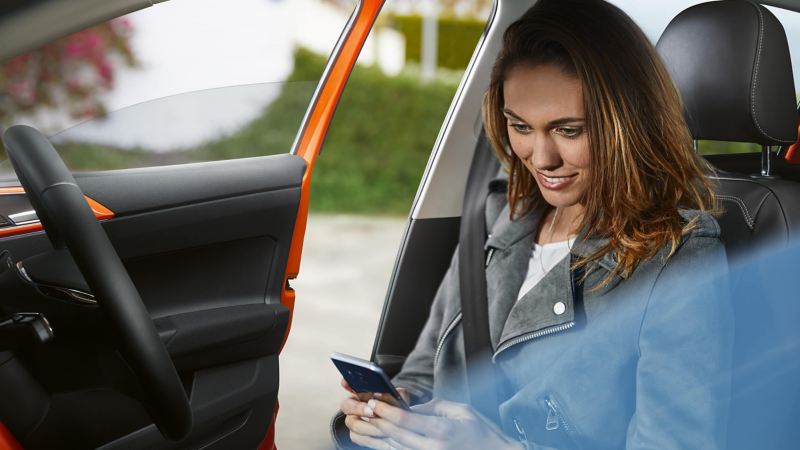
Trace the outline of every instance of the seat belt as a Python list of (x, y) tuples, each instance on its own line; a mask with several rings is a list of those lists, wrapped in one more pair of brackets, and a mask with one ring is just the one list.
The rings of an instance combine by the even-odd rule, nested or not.
[(467, 370), (467, 382), (472, 406), (485, 416), (499, 424), (498, 378), (492, 360), (493, 348), (491, 343), (489, 326), (487, 288), (485, 272), (485, 253), (484, 248), (487, 237), (485, 208), (489, 189), (489, 182), (497, 173), (500, 166), (489, 145), (485, 132), (482, 131), (475, 150), (467, 180), (460, 223), (459, 246), (459, 278), (462, 318), (462, 324)]

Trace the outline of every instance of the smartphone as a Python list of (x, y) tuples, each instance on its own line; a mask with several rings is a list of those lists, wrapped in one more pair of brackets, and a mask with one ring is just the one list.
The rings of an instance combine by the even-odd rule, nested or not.
[(391, 395), (399, 406), (405, 409), (409, 409), (408, 405), (391, 382), (381, 367), (369, 361), (348, 355), (335, 352), (331, 354), (331, 359), (344, 378), (353, 390), (358, 393), (364, 393), (369, 392), (387, 394)]

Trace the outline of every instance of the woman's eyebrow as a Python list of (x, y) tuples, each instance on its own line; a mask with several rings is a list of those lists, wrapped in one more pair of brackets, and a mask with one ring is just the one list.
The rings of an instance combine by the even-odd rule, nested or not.
[[(586, 120), (581, 117), (562, 117), (564, 118), (559, 118), (552, 121), (548, 122), (547, 127), (555, 127), (563, 125), (570, 123), (580, 122), (584, 122)], [(503, 113), (512, 118), (521, 122), (528, 123), (518, 115), (508, 108), (503, 109)]]
[(568, 123), (583, 122), (585, 121), (585, 119), (580, 117), (563, 117), (565, 118), (560, 118), (549, 122), (548, 125), (549, 126), (553, 127), (568, 124)]
[(517, 120), (521, 122), (525, 122), (526, 121), (509, 109), (503, 109), (503, 113), (512, 118)]

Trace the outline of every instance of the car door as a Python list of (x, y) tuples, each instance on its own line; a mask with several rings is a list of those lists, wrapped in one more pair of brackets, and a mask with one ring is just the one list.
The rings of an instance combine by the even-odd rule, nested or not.
[[(191, 410), (191, 429), (177, 440), (166, 438), (152, 420), (159, 415), (145, 399), (143, 383), (121, 346), (117, 330), (83, 269), (55, 236), (51, 223), (39, 219), (40, 205), (30, 200), (18, 178), (7, 172), (0, 176), (0, 399), (0, 448), (273, 448), (279, 381), (278, 356), (289, 332), (295, 295), (290, 283), (299, 273), (313, 167), (345, 83), (382, 4), (383, 0), (359, 0), (335, 47), (310, 102), (292, 148), (286, 154), (141, 168), (74, 173), (74, 178), (134, 284), (179, 377)], [(63, 12), (58, 2), (38, 2), (30, 7), (16, 3), (3, 11), (0, 34), (9, 32), (12, 17), (35, 25)], [(62, 19), (56, 31), (62, 35), (143, 6), (99, 7), (87, 1), (82, 16)], [(28, 50), (54, 37), (53, 29), (41, 30), (41, 36), (28, 36), (3, 53), (5, 59)]]

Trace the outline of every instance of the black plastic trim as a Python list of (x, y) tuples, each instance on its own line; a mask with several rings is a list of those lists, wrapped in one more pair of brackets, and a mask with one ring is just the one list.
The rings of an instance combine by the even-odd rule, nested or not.
[(99, 450), (128, 449), (239, 448), (257, 448), (264, 437), (271, 422), (272, 410), (269, 406), (276, 403), (278, 387), (278, 355), (273, 355), (257, 359), (199, 371), (195, 374), (192, 385), (190, 402), (195, 423), (193, 430), (187, 438), (177, 443), (164, 440), (153, 424), (100, 447)]
[(412, 350), (421, 331), (429, 315), (431, 305), (443, 277), (449, 267), (452, 256), (458, 242), (460, 223), (460, 217), (410, 220), (390, 283), (373, 349), (372, 360), (381, 362), (387, 374), (392, 375), (398, 371), (405, 357)]
[(259, 157), (190, 164), (75, 174), (75, 179), (85, 194), (112, 211), (117, 216), (121, 216), (256, 193), (291, 188), (299, 188), (306, 168), (306, 163), (301, 157), (286, 154)]

